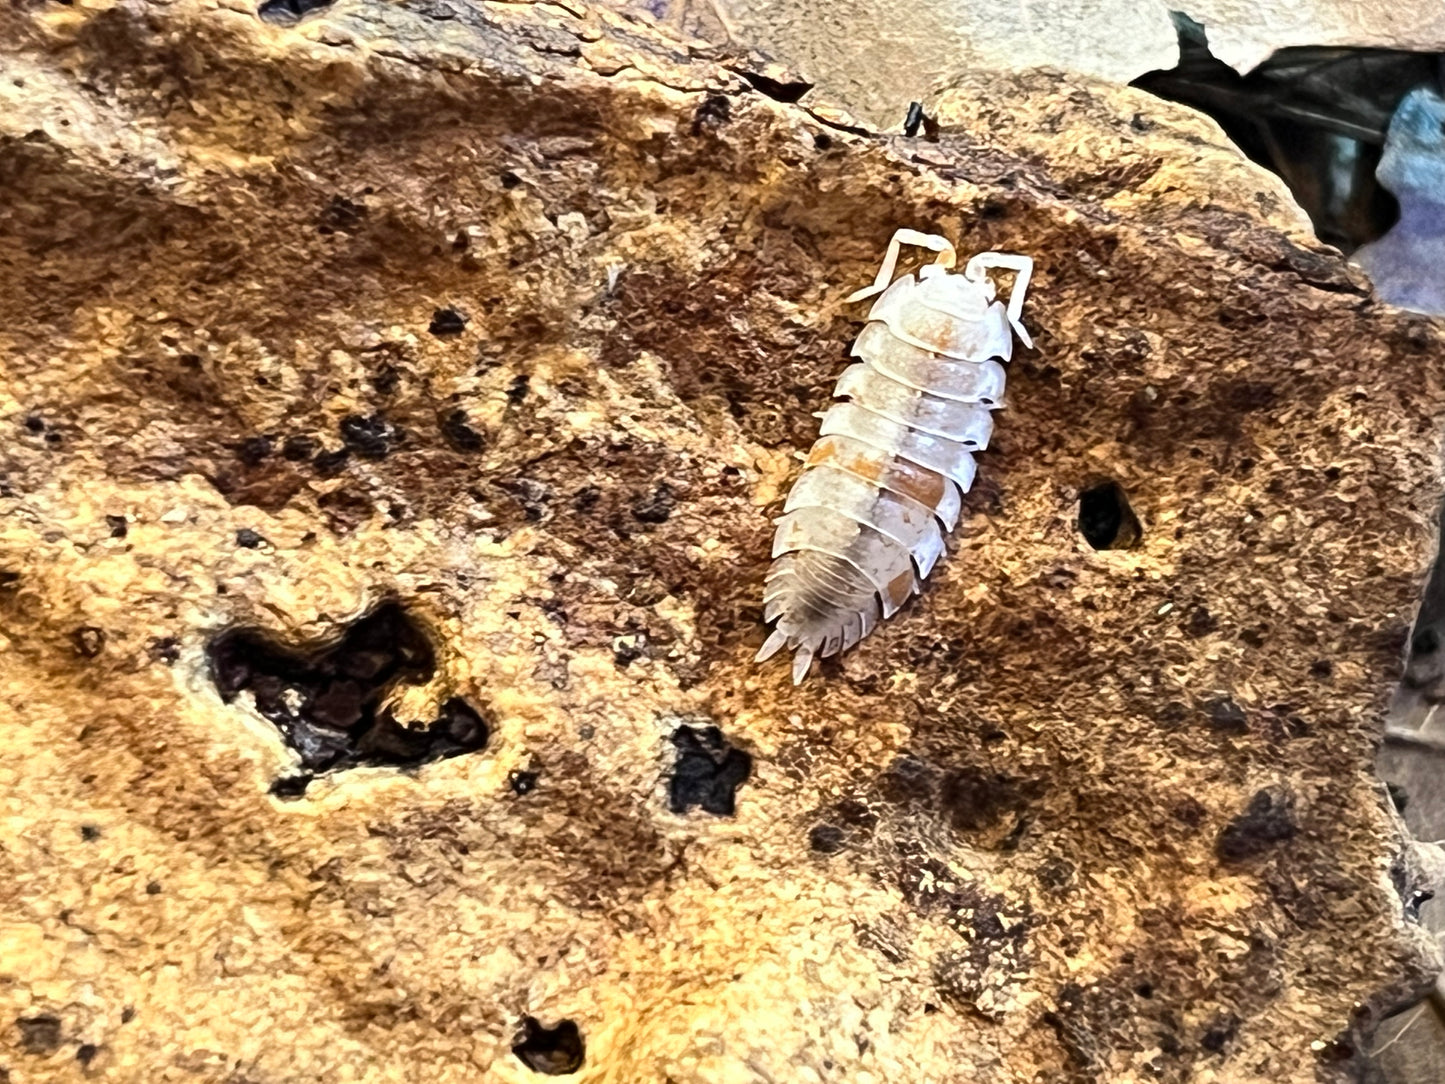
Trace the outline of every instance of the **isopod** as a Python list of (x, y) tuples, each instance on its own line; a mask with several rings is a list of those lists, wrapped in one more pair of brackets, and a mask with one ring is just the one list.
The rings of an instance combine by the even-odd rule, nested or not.
[[(1033, 343), (1019, 319), (1034, 263), (1030, 257), (998, 252), (979, 253), (957, 274), (954, 245), (940, 236), (902, 228), (894, 234), (874, 283), (849, 296), (849, 303), (879, 294), (850, 353), (861, 360), (845, 369), (834, 390), (835, 403), (823, 414), (820, 434), (778, 520), (764, 596), (764, 620), (777, 623), (756, 657), (761, 662), (786, 647), (794, 652), (793, 681), (801, 684), (815, 657), (827, 657), (851, 648), (904, 605), (945, 552), (944, 535), (957, 525), (963, 497), (975, 479), (974, 453), (987, 447), (992, 428), (992, 411), (1000, 407), (1015, 332), (1027, 347)], [(936, 261), (893, 281), (900, 250), (905, 243), (937, 252)], [(991, 268), (1016, 272), (1006, 305), (996, 300)]]

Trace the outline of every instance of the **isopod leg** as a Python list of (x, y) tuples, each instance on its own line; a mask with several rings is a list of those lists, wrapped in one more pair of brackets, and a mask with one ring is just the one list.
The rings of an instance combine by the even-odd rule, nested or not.
[(888, 287), (893, 279), (902, 244), (908, 244), (926, 248), (940, 254), (935, 262), (946, 268), (952, 268), (956, 261), (955, 249), (949, 241), (941, 236), (905, 228), (897, 230), (891, 239), (882, 264), (873, 284), (850, 295), (845, 300), (850, 303), (881, 293)]
[(786, 646), (788, 636), (780, 630), (774, 628), (755, 658), (758, 663), (766, 660)]
[(809, 671), (813, 657), (813, 646), (800, 646), (795, 654), (792, 671), (793, 684), (800, 685)]
[(1021, 323), (1021, 315), (1034, 264), (1032, 258), (1020, 255), (996, 252), (984, 252), (971, 258), (965, 268), (964, 276), (976, 282), (986, 279), (986, 269), (995, 267), (1016, 272), (1016, 277), (1009, 294), (1007, 313), (1009, 322), (1023, 343), (1030, 348), (1034, 347), (1031, 338)]

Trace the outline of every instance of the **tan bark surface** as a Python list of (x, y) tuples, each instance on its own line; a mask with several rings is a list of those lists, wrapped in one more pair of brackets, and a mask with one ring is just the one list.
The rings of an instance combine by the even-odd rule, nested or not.
[[(1428, 981), (1435, 949), (1402, 915), (1401, 841), (1370, 764), (1428, 548), (1438, 472), (1441, 328), (1373, 305), (1360, 277), (1309, 237), (1277, 181), (1240, 160), (1211, 125), (1147, 96), (1046, 73), (979, 77), (941, 103), (941, 143), (841, 131), (639, 23), (569, 4), (346, 3), (280, 27), (239, 3), (80, 3), (0, 12), (0, 469), (0, 1064), (13, 1081), (523, 1081), (536, 1077), (510, 1049), (522, 1019), (577, 1022), (587, 1047), (579, 1080), (709, 1082), (1317, 1081), (1358, 1078), (1374, 1022)], [(1009, 397), (953, 550), (923, 595), (848, 658), (796, 690), (782, 665), (753, 666), (771, 523), (858, 325), (842, 296), (871, 277), (892, 229), (907, 224), (1038, 260), (1026, 319), (1039, 347), (1011, 363)], [(389, 694), (398, 719), (427, 720), (458, 696), (491, 721), (486, 749), (407, 770), (363, 766), (320, 776), (299, 799), (268, 794), (297, 760), (248, 692), (223, 701), (206, 650), (226, 629), (257, 628), (296, 648), (332, 642), (383, 599), (397, 599), (427, 631), (435, 674)], [(668, 808), (677, 730), (713, 726), (754, 758), (731, 817)], [(1074, 527), (1080, 487), (1117, 479), (1144, 523), (1138, 549), (1094, 552)]]

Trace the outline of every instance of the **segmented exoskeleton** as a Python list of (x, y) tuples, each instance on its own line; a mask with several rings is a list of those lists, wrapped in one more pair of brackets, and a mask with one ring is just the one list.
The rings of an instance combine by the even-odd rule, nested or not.
[[(846, 368), (833, 392), (838, 401), (822, 416), (821, 438), (813, 447), (777, 525), (764, 599), (765, 619), (777, 623), (757, 657), (761, 662), (785, 647), (794, 651), (793, 680), (801, 683), (816, 656), (826, 657), (850, 648), (903, 605), (944, 552), (944, 532), (953, 530), (976, 471), (972, 452), (986, 448), (992, 427), (991, 411), (1000, 406), (1015, 331), (1027, 347), (1033, 343), (1019, 320), (1034, 261), (1027, 257), (990, 251), (972, 257), (961, 274), (949, 272), (957, 260), (953, 246), (942, 237), (903, 228), (894, 235), (874, 284), (849, 296), (849, 302), (880, 294), (850, 354), (862, 360)], [(938, 253), (935, 262), (892, 282), (901, 244), (919, 245)], [(1007, 306), (996, 300), (989, 267), (1016, 272)]]

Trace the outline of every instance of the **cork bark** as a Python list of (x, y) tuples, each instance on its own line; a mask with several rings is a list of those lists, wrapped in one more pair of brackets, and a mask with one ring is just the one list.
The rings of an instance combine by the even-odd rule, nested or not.
[[(1278, 181), (1242, 160), (1211, 124), (1142, 94), (1049, 72), (972, 76), (931, 103), (938, 141), (870, 135), (773, 70), (574, 3), (301, 4), (77, 2), (0, 11), (0, 706), (0, 1064), (13, 1081), (522, 1081), (575, 1069), (581, 1081), (1338, 1081), (1365, 1078), (1375, 1023), (1427, 986), (1440, 959), (1409, 913), (1419, 886), (1371, 763), (1432, 537), (1438, 488), (1441, 326), (1379, 306), (1337, 253), (1314, 242)], [(840, 299), (871, 278), (892, 230), (904, 225), (1036, 258), (1026, 319), (1038, 347), (1011, 362), (1008, 397), (957, 536), (924, 593), (857, 650), (796, 689), (782, 664), (754, 666), (770, 530), (862, 315)], [(1078, 530), (1079, 494), (1112, 481), (1140, 523), (1133, 548), (1094, 550)]]

